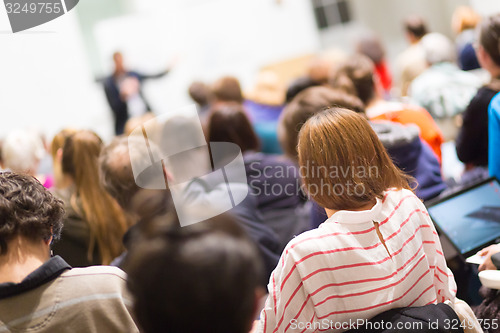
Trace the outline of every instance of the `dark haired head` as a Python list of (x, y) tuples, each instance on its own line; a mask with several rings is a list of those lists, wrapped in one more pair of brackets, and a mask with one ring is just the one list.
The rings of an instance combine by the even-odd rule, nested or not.
[(260, 145), (259, 140), (241, 104), (235, 103), (219, 103), (212, 108), (209, 114), (207, 124), (207, 142), (230, 142), (236, 144), (241, 148), (242, 152), (253, 150), (255, 151), (259, 150)]
[(99, 158), (100, 176), (100, 180), (106, 190), (120, 205), (123, 209), (127, 210), (130, 206), (132, 197), (140, 190), (136, 183), (132, 169), (130, 148), (137, 146), (137, 150), (141, 149), (143, 145), (140, 139), (123, 137), (117, 137), (108, 145), (103, 148)]
[(374, 80), (374, 75), (375, 67), (373, 62), (366, 56), (359, 54), (351, 56), (349, 59), (336, 68), (334, 70), (330, 78), (330, 85), (335, 88), (357, 96), (366, 105), (376, 96), (376, 90)]
[(422, 37), (428, 33), (428, 29), (427, 28), (426, 23), (423, 18), (417, 15), (414, 15), (407, 17), (404, 22), (404, 25), (405, 31), (411, 35), (417, 40), (421, 39)]
[(368, 34), (360, 38), (356, 46), (356, 51), (370, 58), (375, 64), (379, 64), (384, 60), (385, 54), (385, 49), (380, 39), (377, 35), (373, 34)]
[(479, 41), (481, 45), (491, 58), (496, 65), (500, 67), (500, 14), (498, 14), (484, 19), (480, 25), (480, 34)]
[(310, 77), (306, 76), (297, 79), (293, 81), (292, 82), (288, 87), (286, 94), (286, 103), (290, 103), (297, 95), (306, 89), (314, 86), (318, 86), (319, 84), (311, 79)]
[(128, 259), (127, 270), (129, 275), (128, 285), (135, 299), (135, 311), (139, 324), (145, 333), (159, 332), (206, 333), (245, 333), (250, 330), (256, 308), (256, 293), (262, 272), (262, 266), (253, 243), (249, 241), (242, 229), (228, 216), (224, 215), (185, 228), (173, 228), (163, 227), (141, 241), (133, 248)]
[(229, 76), (221, 78), (214, 83), (212, 89), (214, 96), (217, 101), (226, 102), (235, 102), (242, 103), (244, 99), (242, 93), (240, 84), (237, 78)]
[(194, 81), (190, 86), (188, 90), (190, 96), (199, 106), (204, 107), (208, 106), (210, 103), (212, 97), (211, 95), (212, 93), (210, 87), (206, 84), (202, 82), (198, 81)]
[(311, 117), (317, 113), (329, 107), (336, 106), (349, 109), (359, 113), (364, 113), (364, 104), (356, 97), (339, 90), (335, 90), (331, 88), (322, 86), (317, 86), (306, 89), (296, 96), (291, 103), (286, 106), (281, 115), (278, 127), (278, 135), (280, 143), (285, 153), (294, 160), (297, 160), (297, 152), (298, 134), (303, 124)]
[(8, 250), (7, 243), (15, 237), (20, 236), (33, 241), (48, 241), (52, 236), (57, 240), (60, 236), (61, 230), (63, 225), (62, 221), (65, 213), (63, 202), (56, 198), (37, 180), (31, 176), (13, 173), (0, 173), (0, 255), (6, 254)]

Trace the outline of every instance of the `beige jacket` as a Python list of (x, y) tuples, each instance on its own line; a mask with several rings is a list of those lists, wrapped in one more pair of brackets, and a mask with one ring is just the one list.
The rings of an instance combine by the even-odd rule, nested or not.
[(131, 298), (127, 292), (125, 284), (126, 274), (118, 268), (106, 266), (93, 266), (95, 267), (66, 269), (61, 275), (33, 289), (27, 290), (6, 298), (0, 298), (0, 333), (7, 332), (54, 332), (61, 333), (68, 332), (75, 333), (104, 332), (108, 333), (119, 332), (139, 332), (130, 314), (131, 306)]

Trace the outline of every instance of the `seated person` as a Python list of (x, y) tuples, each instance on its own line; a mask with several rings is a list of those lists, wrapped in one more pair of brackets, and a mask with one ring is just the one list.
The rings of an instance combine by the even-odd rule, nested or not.
[[(496, 333), (500, 333), (500, 328), (497, 322), (495, 326), (491, 326), (498, 320), (500, 313), (500, 300), (498, 288), (493, 288), (493, 286), (483, 286), (480, 290), (480, 295), (485, 299), (475, 310), (476, 317), (480, 319), (484, 329), (489, 332)], [(484, 257), (484, 262), (479, 267), (479, 271), (492, 270), (500, 270), (500, 244), (494, 244), (478, 252), (478, 255)]]
[(2, 143), (2, 147), (1, 151), (2, 155), (2, 168), (9, 171), (27, 174), (37, 178), (46, 188), (52, 188), (54, 181), (51, 175), (45, 174), (38, 174), (38, 171), (40, 164), (46, 153), (43, 140), (39, 134), (31, 130), (14, 130), (8, 134)]
[(365, 104), (366, 110), (366, 114), (370, 120), (387, 120), (400, 123), (404, 125), (410, 124), (414, 124), (418, 126), (420, 130), (420, 136), (432, 149), (440, 161), (441, 159), (441, 145), (444, 139), (441, 131), (432, 117), (426, 110), (420, 107), (405, 104), (397, 102), (390, 102), (386, 101), (377, 93), (374, 78), (375, 68), (373, 62), (365, 56), (359, 55), (354, 55), (335, 70), (330, 79), (330, 85), (334, 87), (355, 95)]
[(204, 120), (212, 102), (213, 98), (211, 88), (206, 83), (199, 81), (194, 81), (189, 87), (188, 92), (191, 99), (195, 102), (197, 106), (198, 112), (202, 121)]
[[(415, 192), (417, 196), (423, 200), (429, 200), (440, 194), (446, 188), (441, 176), (440, 165), (435, 155), (427, 144), (419, 138), (417, 129), (413, 126), (403, 126), (397, 123), (377, 121), (370, 123), (395, 164), (402, 170), (416, 179), (417, 185)], [(331, 106), (338, 106), (353, 110), (360, 113), (364, 113), (364, 107), (361, 101), (357, 98), (340, 91), (325, 87), (312, 87), (299, 94), (286, 108), (281, 119), (279, 129), (279, 136), (284, 150), (291, 159), (297, 161), (297, 137), (302, 125), (312, 116)], [(312, 209), (312, 226), (316, 227), (326, 219), (326, 215), (323, 210), (317, 207)]]
[(480, 88), (469, 104), (463, 116), (463, 124), (456, 141), (457, 156), (466, 166), (466, 174), (463, 175), (462, 182), (470, 182), (472, 178), (479, 179), (487, 177), (488, 173), (488, 108), (493, 98), (500, 90), (500, 51), (498, 47), (500, 40), (500, 13), (491, 17), (484, 19), (480, 24), (478, 46), (476, 52), (481, 67), (490, 73), (492, 78), (489, 84)]
[[(172, 199), (170, 193), (164, 189), (167, 177), (171, 177), (169, 172), (163, 166), (160, 172), (158, 181), (163, 183), (163, 189), (138, 187), (132, 164), (143, 161), (149, 161), (149, 151), (144, 143), (143, 138), (130, 138), (116, 138), (102, 150), (100, 158), (100, 178), (103, 186), (110, 195), (116, 199), (131, 221), (135, 223), (128, 231), (124, 238), (125, 246), (128, 250), (135, 240), (143, 231), (143, 221), (156, 217), (160, 219), (174, 212), (174, 208), (170, 203)], [(248, 196), (245, 200), (228, 212), (233, 215), (235, 219), (257, 245), (265, 268), (263, 279), (267, 281), (279, 258), (280, 251), (278, 238), (271, 229), (263, 224), (262, 217), (258, 211), (255, 197)], [(211, 199), (203, 182), (192, 180), (185, 191), (192, 193), (190, 200), (195, 201), (200, 199)], [(113, 264), (122, 266), (125, 254), (119, 257)]]
[(129, 312), (130, 297), (125, 286), (126, 275), (118, 268), (102, 266), (72, 269), (60, 256), (50, 257), (50, 244), (60, 237), (64, 214), (63, 203), (57, 199), (36, 180), (30, 176), (11, 173), (0, 173), (0, 213), (2, 217), (0, 224), (0, 331), (17, 332), (82, 332), (139, 332)]
[(60, 166), (66, 187), (57, 190), (53, 193), (64, 202), (66, 213), (60, 241), (53, 246), (54, 253), (60, 255), (73, 267), (82, 267), (100, 264), (109, 265), (113, 259), (123, 252), (122, 238), (128, 228), (127, 220), (121, 208), (118, 204), (103, 188), (99, 180), (98, 158), (103, 146), (101, 139), (93, 132), (85, 130), (79, 130), (66, 138), (63, 147), (57, 154), (54, 165), (56, 169)]
[(285, 96), (280, 90), (278, 79), (274, 73), (270, 72), (265, 72), (260, 75), (258, 84), (256, 88), (250, 95), (251, 99), (245, 99), (239, 82), (235, 77), (223, 77), (216, 81), (213, 86), (213, 91), (215, 98), (215, 106), (220, 103), (235, 102), (244, 105), (245, 110), (262, 144), (261, 150), (266, 153), (272, 153), (277, 154), (281, 153), (281, 148), (278, 141), (276, 133), (277, 120), (283, 108), (283, 104)]
[(263, 214), (265, 223), (274, 230), (281, 240), (282, 248), (296, 235), (309, 229), (309, 214), (300, 211), (305, 202), (305, 197), (301, 194), (299, 172), (295, 164), (286, 157), (277, 155), (270, 155), (259, 152), (259, 141), (241, 105), (234, 103), (218, 104), (211, 109), (206, 127), (207, 141), (212, 142), (230, 142), (236, 144), (241, 148), (251, 195), (256, 197), (258, 204), (258, 208)]
[(468, 6), (458, 6), (455, 10), (452, 17), (452, 27), (453, 31), (456, 35), (456, 48), (458, 63), (461, 69), (465, 71), (475, 70), (481, 68), (474, 50), (474, 42), (476, 39), (476, 27), (481, 20), (481, 16), (475, 12), (473, 8)]
[(226, 214), (201, 223), (181, 228), (152, 228), (152, 232), (146, 235), (133, 247), (127, 261), (127, 269), (129, 273), (128, 285), (134, 297), (134, 308), (139, 325), (144, 333), (168, 332), (189, 333), (249, 333), (258, 310), (258, 303), (265, 290), (259, 285), (263, 268), (257, 250), (241, 228)]
[(473, 74), (460, 70), (454, 62), (454, 48), (450, 40), (444, 35), (437, 33), (430, 33), (423, 37), (421, 41), (429, 67), (413, 81), (410, 87), (410, 94), (412, 101), (429, 111), (438, 124), (445, 135), (447, 141), (455, 139), (458, 131), (457, 119), (454, 118), (463, 113), (481, 85), (481, 81)]
[[(394, 165), (376, 134), (363, 116), (347, 109), (331, 108), (310, 118), (301, 129), (298, 143), (299, 160), (305, 188), (310, 197), (326, 210), (329, 219), (318, 228), (304, 233), (293, 239), (287, 246), (268, 286), (269, 295), (261, 315), (260, 328), (263, 332), (292, 332), (294, 322), (310, 323), (312, 327), (304, 332), (314, 332), (323, 319), (335, 323), (371, 318), (390, 309), (448, 302), (455, 304), (456, 285), (453, 276), (447, 266), (437, 233), (425, 207), (409, 188), (410, 177), (404, 174)], [(328, 332), (340, 331), (334, 328)]]

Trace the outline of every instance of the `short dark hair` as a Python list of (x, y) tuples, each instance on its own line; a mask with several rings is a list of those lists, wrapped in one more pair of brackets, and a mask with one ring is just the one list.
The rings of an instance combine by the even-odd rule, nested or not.
[(232, 219), (229, 215), (223, 215), (194, 225), (181, 228), (164, 226), (151, 232), (151, 237), (145, 237), (132, 248), (127, 260), (128, 286), (135, 299), (134, 308), (139, 325), (145, 333), (159, 332), (206, 333), (245, 333), (250, 330), (255, 309), (256, 292), (262, 275), (262, 264), (256, 248), (243, 231)]
[(260, 142), (241, 104), (232, 102), (234, 103), (218, 103), (210, 110), (206, 127), (207, 133), (207, 142), (230, 142), (238, 145), (243, 152), (251, 150), (257, 151), (260, 147)]
[(422, 37), (428, 33), (428, 31), (427, 26), (425, 20), (421, 17), (417, 15), (412, 15), (408, 17), (407, 17), (404, 22), (404, 27), (406, 32), (411, 34), (417, 38), (418, 39), (422, 38)]
[(33, 177), (28, 175), (6, 172), (0, 174), (0, 255), (6, 254), (8, 251), (7, 243), (17, 236), (21, 236), (33, 241), (43, 240), (48, 241), (52, 235), (57, 240), (60, 236), (63, 224), (63, 219), (65, 214), (63, 202), (55, 197), (37, 180)]
[(190, 96), (199, 106), (203, 107), (209, 105), (212, 97), (211, 95), (212, 93), (210, 87), (206, 84), (202, 82), (198, 81), (194, 81), (189, 87), (188, 92)]
[(280, 117), (278, 127), (278, 135), (281, 147), (287, 156), (293, 160), (297, 160), (298, 156), (297, 148), (299, 131), (304, 123), (311, 117), (329, 107), (336, 106), (350, 109), (359, 113), (364, 113), (364, 105), (356, 96), (350, 95), (342, 91), (333, 89), (329, 87), (319, 86), (306, 89), (296, 96), (284, 109)]
[(374, 81), (375, 66), (372, 60), (366, 56), (361, 54), (355, 54), (339, 66), (332, 72), (329, 83), (333, 87), (344, 91), (350, 94), (354, 94), (366, 105), (376, 96), (376, 89)]
[(306, 89), (314, 86), (318, 86), (319, 84), (311, 79), (310, 77), (306, 76), (305, 77), (301, 77), (291, 82), (287, 89), (286, 94), (286, 103), (290, 103), (297, 95)]
[(480, 25), (480, 43), (484, 49), (490, 56), (496, 65), (500, 67), (500, 14), (498, 14), (484, 19)]

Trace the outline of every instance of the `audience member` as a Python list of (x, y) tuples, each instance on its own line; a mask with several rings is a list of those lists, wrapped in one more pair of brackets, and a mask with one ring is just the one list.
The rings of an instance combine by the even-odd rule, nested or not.
[(479, 32), (479, 42), (477, 46), (476, 53), (481, 67), (490, 73), (492, 78), (489, 84), (480, 88), (475, 96), (471, 101), (464, 113), (463, 120), (463, 124), (456, 141), (457, 154), (459, 159), (466, 164), (466, 172), (462, 178), (462, 182), (469, 182), (475, 179), (484, 178), (488, 173), (488, 108), (490, 103), (493, 98), (500, 90), (500, 50), (498, 46), (500, 42), (500, 13), (491, 17), (484, 19), (480, 25)]
[[(405, 126), (396, 123), (376, 121), (370, 123), (395, 164), (402, 170), (416, 179), (416, 195), (423, 200), (429, 200), (440, 194), (446, 188), (441, 176), (440, 166), (436, 157), (428, 145), (421, 141), (418, 134), (418, 129), (414, 126)], [(280, 121), (281, 142), (289, 157), (297, 161), (297, 154), (298, 134), (303, 124), (314, 115), (329, 107), (336, 106), (352, 110), (359, 113), (364, 114), (364, 106), (358, 98), (326, 87), (313, 87), (306, 90), (297, 96), (286, 108)], [(327, 219), (326, 212), (318, 207), (313, 207), (311, 219), (312, 227), (317, 227)]]
[[(136, 176), (138, 180), (142, 175), (135, 175), (131, 165), (139, 160), (149, 162), (150, 156), (142, 138), (131, 137), (127, 138), (116, 138), (107, 146), (103, 149), (100, 159), (100, 170), (101, 180), (105, 188), (120, 204), (132, 221), (137, 222), (126, 234), (124, 238), (125, 246), (129, 250), (136, 238), (140, 236), (147, 225), (141, 222), (150, 220), (154, 217), (160, 220), (165, 216), (172, 214), (174, 208), (171, 203), (172, 199), (168, 191), (157, 186), (152, 189), (141, 188), (137, 185)], [(229, 211), (257, 245), (265, 267), (265, 278), (267, 278), (276, 265), (279, 257), (279, 243), (273, 231), (263, 224), (262, 217), (258, 211), (256, 198), (249, 196), (241, 203)], [(190, 200), (196, 201), (197, 197), (210, 195), (202, 191), (208, 186), (201, 179), (193, 179), (185, 190), (191, 193)], [(153, 183), (166, 182), (166, 177), (170, 177), (166, 169), (159, 163), (151, 166), (151, 170), (159, 179), (149, 179)], [(122, 266), (124, 256), (114, 263)]]
[(411, 82), (427, 68), (424, 52), (421, 47), (420, 42), (421, 38), (425, 36), (428, 31), (426, 23), (423, 18), (415, 15), (406, 18), (404, 24), (405, 36), (410, 44), (410, 46), (402, 53), (398, 57), (396, 63), (401, 89), (401, 96), (407, 96), (408, 90)]
[(28, 130), (14, 130), (7, 135), (2, 144), (2, 155), (3, 167), (7, 170), (14, 172), (27, 174), (35, 177), (47, 188), (51, 188), (53, 185), (53, 178), (49, 175), (36, 174), (39, 168), (40, 162), (46, 153), (42, 139), (36, 132)]
[(155, 117), (153, 113), (149, 112), (141, 116), (135, 117), (128, 119), (125, 125), (124, 131), (124, 135), (128, 136), (132, 134), (135, 129), (154, 119), (155, 119)]
[[(180, 228), (159, 228), (149, 235), (145, 235), (132, 250), (127, 262), (129, 274), (128, 285), (134, 297), (134, 308), (138, 323), (144, 333), (162, 332), (205, 333), (249, 333), (258, 310), (258, 303), (264, 292), (260, 282), (263, 268), (257, 250), (241, 228), (228, 216), (222, 215), (202, 223)], [(195, 313), (196, 320), (192, 320)]]
[(429, 68), (417, 77), (411, 84), (409, 93), (413, 102), (428, 110), (439, 125), (444, 134), (446, 141), (454, 140), (458, 132), (458, 127), (456, 118), (454, 117), (463, 113), (476, 93), (481, 84), (480, 80), (473, 74), (462, 71), (454, 64), (455, 58), (455, 53), (451, 41), (443, 35), (438, 33), (430, 33), (423, 37), (420, 43), (425, 55)]
[(144, 80), (164, 77), (170, 70), (169, 69), (155, 75), (148, 75), (134, 71), (127, 70), (125, 66), (123, 56), (121, 52), (117, 52), (113, 53), (114, 70), (113, 74), (104, 80), (104, 88), (108, 103), (113, 113), (115, 124), (115, 135), (123, 134), (125, 125), (129, 117), (135, 117), (140, 116), (147, 112), (151, 112), (151, 108), (142, 91), (142, 84)]
[(480, 67), (473, 45), (476, 38), (476, 34), (475, 29), (482, 18), (469, 6), (460, 6), (455, 9), (452, 18), (452, 29), (457, 36), (456, 39), (456, 46), (458, 58), (458, 63), (461, 69), (467, 71), (481, 68)]
[(307, 76), (305, 76), (296, 79), (290, 83), (287, 89), (286, 96), (286, 104), (290, 103), (299, 93), (306, 89), (314, 86), (318, 86), (318, 84), (312, 80)]
[(396, 102), (391, 102), (383, 100), (376, 92), (374, 81), (374, 66), (372, 61), (367, 57), (360, 55), (353, 55), (350, 59), (337, 68), (332, 74), (330, 84), (336, 88), (342, 89), (349, 93), (354, 94), (359, 97), (366, 107), (366, 114), (370, 120), (387, 120), (404, 124), (414, 124), (418, 126), (420, 130), (420, 135), (423, 140), (428, 143), (439, 159), (441, 159), (441, 145), (443, 142), (443, 136), (439, 128), (429, 113), (423, 108)]
[(50, 153), (53, 161), (52, 164), (53, 168), (54, 184), (55, 190), (59, 189), (63, 190), (71, 185), (69, 179), (65, 177), (62, 171), (62, 151), (65, 142), (67, 138), (75, 134), (77, 130), (68, 128), (70, 129), (64, 129), (57, 133), (54, 137), (51, 144), (50, 149)]
[(384, 96), (390, 97), (392, 85), (392, 77), (386, 58), (386, 52), (381, 40), (376, 34), (370, 34), (361, 38), (356, 45), (357, 52), (362, 54), (371, 59), (375, 66), (376, 82), (377, 86)]
[(15, 332), (139, 332), (129, 311), (129, 305), (132, 301), (126, 289), (124, 273), (117, 268), (102, 266), (72, 269), (60, 256), (50, 257), (50, 244), (59, 238), (63, 223), (64, 210), (63, 203), (46, 190), (38, 181), (30, 176), (11, 173), (0, 173), (0, 210), (2, 218), (0, 225), (0, 331)]
[(262, 212), (264, 223), (272, 228), (280, 239), (282, 248), (296, 235), (309, 229), (309, 215), (303, 209), (305, 197), (302, 195), (298, 169), (292, 161), (282, 156), (266, 154), (259, 152), (259, 141), (241, 105), (235, 103), (215, 106), (210, 113), (207, 125), (207, 142), (229, 142), (237, 144), (242, 151), (251, 195), (256, 197), (258, 204), (258, 209)]
[[(422, 306), (427, 304), (449, 302), (454, 305), (456, 286), (453, 276), (447, 267), (438, 236), (422, 202), (409, 189), (409, 177), (403, 174), (392, 162), (374, 131), (361, 115), (346, 109), (333, 108), (315, 115), (304, 124), (299, 135), (299, 161), (306, 190), (311, 198), (326, 210), (329, 218), (320, 228), (305, 233), (293, 239), (287, 246), (270, 280), (268, 298), (261, 316), (261, 329), (266, 332), (294, 330), (291, 326), (297, 323), (316, 325), (323, 320), (339, 323), (360, 319), (368, 319), (387, 310), (399, 307)], [(341, 331), (332, 327), (331, 332)]]
[(68, 184), (66, 188), (56, 190), (55, 194), (62, 199), (65, 205), (66, 213), (61, 239), (53, 248), (54, 253), (61, 255), (70, 265), (79, 267), (100, 264), (108, 264), (123, 252), (122, 238), (127, 228), (127, 221), (121, 209), (114, 199), (107, 193), (99, 182), (98, 159), (103, 146), (101, 139), (94, 132), (83, 130), (75, 133), (66, 138), (59, 161), (55, 165), (61, 165), (61, 169), (64, 179), (63, 183)]
[(264, 71), (258, 74), (257, 81), (252, 91), (247, 94), (247, 98), (244, 103), (246, 113), (247, 113), (261, 142), (261, 151), (265, 153), (278, 154), (282, 153), (276, 134), (277, 121), (283, 109), (285, 100), (285, 89), (280, 82), (278, 77), (274, 72), (268, 71)]
[(232, 102), (243, 103), (244, 99), (239, 80), (237, 78), (230, 76), (226, 76), (219, 79), (213, 84), (212, 89), (213, 94), (215, 103), (220, 102)]
[(199, 81), (194, 81), (189, 87), (188, 91), (191, 98), (197, 105), (199, 113), (201, 117), (205, 117), (209, 109), (213, 99), (212, 92), (211, 88), (206, 83)]

